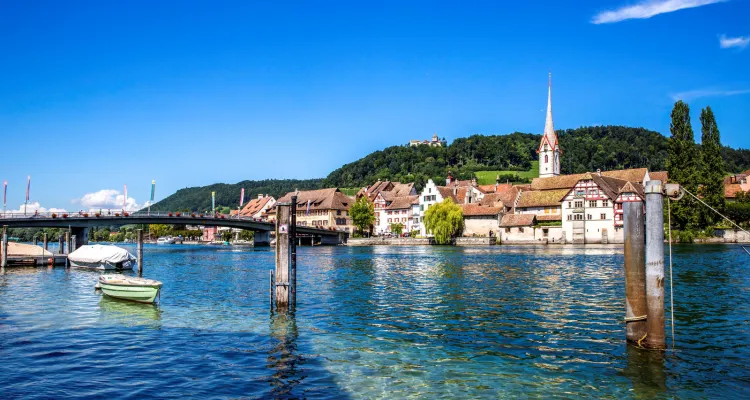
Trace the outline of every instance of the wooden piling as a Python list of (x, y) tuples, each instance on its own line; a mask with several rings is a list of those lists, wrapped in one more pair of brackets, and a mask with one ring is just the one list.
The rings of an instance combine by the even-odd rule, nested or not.
[(645, 233), (643, 202), (623, 202), (624, 214), (624, 236), (625, 240), (624, 251), (625, 282), (626, 288), (626, 338), (628, 343), (642, 345), (641, 341), (646, 338), (647, 328), (646, 321), (647, 315), (645, 279)]
[(66, 250), (64, 254), (69, 254), (71, 251), (71, 238), (70, 231), (66, 231), (65, 234), (65, 240), (66, 246), (65, 248)]
[(58, 234), (58, 253), (61, 254), (65, 254), (64, 239), (64, 237), (60, 234)]
[(289, 239), (290, 215), (291, 203), (277, 203), (276, 234), (276, 260), (275, 283), (275, 301), (277, 310), (282, 311), (287, 309), (289, 305), (289, 292), (290, 264)]
[(37, 235), (34, 235), (33, 240), (33, 242), (34, 246), (38, 246), (39, 239)]
[(70, 248), (70, 252), (72, 252), (76, 250), (77, 248), (77, 235), (71, 235)]
[(44, 250), (48, 250), (48, 239), (46, 231), (44, 234), (43, 232), (43, 246)]
[(137, 233), (137, 262), (138, 276), (142, 278), (143, 266), (143, 230), (138, 228)]
[(9, 228), (5, 224), (2, 229), (2, 236), (0, 246), (0, 267), (4, 268), (7, 266), (8, 250), (8, 242), (7, 229)]
[(661, 181), (648, 181), (645, 188), (646, 198), (646, 232), (645, 279), (647, 311), (648, 309), (647, 330), (648, 334), (646, 339), (643, 343), (644, 347), (655, 349), (666, 349), (664, 311), (664, 231), (663, 198)]
[(295, 195), (291, 197), (291, 220), (289, 232), (290, 253), (290, 307), (293, 312), (296, 308), (296, 289), (297, 285), (296, 276), (296, 250), (297, 246), (296, 229), (297, 198), (297, 196)]

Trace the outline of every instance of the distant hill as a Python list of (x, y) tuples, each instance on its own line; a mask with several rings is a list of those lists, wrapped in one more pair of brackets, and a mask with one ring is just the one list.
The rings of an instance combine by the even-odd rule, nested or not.
[[(323, 187), (349, 188), (349, 193), (380, 179), (415, 183), (419, 191), (429, 178), (442, 183), (449, 172), (458, 179), (471, 179), (476, 174), (484, 181), (493, 180), (497, 172), (510, 173), (517, 170), (520, 177), (530, 178), (536, 175), (537, 148), (542, 135), (515, 132), (507, 135), (475, 135), (457, 139), (445, 147), (433, 147), (425, 145), (411, 147), (407, 145), (393, 146), (372, 153), (354, 162), (346, 164), (332, 172), (324, 179), (295, 180), (291, 179), (251, 181), (245, 181), (234, 184), (220, 184), (182, 189), (151, 207), (154, 211), (194, 211), (209, 210), (211, 206), (211, 192), (216, 191), (216, 205), (237, 208), (240, 190), (245, 187), (247, 199), (267, 193), (277, 198), (295, 189), (315, 189)], [(563, 174), (602, 170), (646, 167), (652, 170), (664, 170), (667, 153), (667, 138), (657, 132), (644, 129), (619, 126), (596, 126), (557, 131), (563, 152), (561, 166)], [(750, 169), (750, 150), (724, 147), (722, 153), (728, 173)]]
[[(394, 146), (372, 153), (357, 161), (345, 165), (331, 173), (325, 180), (324, 186), (351, 187), (361, 187), (378, 179), (415, 182), (420, 189), (429, 178), (441, 183), (448, 172), (460, 179), (471, 179), (479, 171), (526, 171), (518, 176), (530, 176), (533, 161), (537, 160), (536, 151), (542, 135), (515, 132), (507, 135), (477, 135), (456, 139), (448, 147), (408, 146)], [(557, 131), (563, 153), (561, 165), (562, 173), (567, 174), (591, 171), (646, 167), (652, 170), (664, 170), (667, 153), (667, 138), (659, 133), (645, 129), (620, 126), (595, 126)], [(724, 147), (722, 151), (727, 171), (737, 172), (750, 168), (750, 150)]]
[(238, 208), (241, 189), (245, 187), (245, 202), (261, 194), (269, 194), (277, 198), (295, 189), (304, 190), (321, 188), (322, 179), (309, 179), (305, 180), (287, 179), (254, 181), (248, 180), (232, 184), (217, 183), (212, 185), (180, 189), (175, 193), (151, 206), (151, 211), (204, 211), (211, 210), (211, 192), (216, 192), (216, 207), (229, 206), (232, 210)]

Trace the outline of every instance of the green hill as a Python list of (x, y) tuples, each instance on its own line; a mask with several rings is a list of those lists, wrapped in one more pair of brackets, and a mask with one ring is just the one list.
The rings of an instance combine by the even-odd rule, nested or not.
[(211, 210), (211, 192), (216, 192), (216, 207), (238, 208), (241, 189), (245, 188), (246, 202), (260, 194), (270, 194), (277, 199), (287, 193), (296, 189), (303, 190), (321, 188), (322, 179), (313, 179), (303, 180), (289, 179), (277, 180), (273, 179), (256, 181), (247, 180), (233, 184), (226, 184), (220, 183), (206, 186), (181, 189), (168, 197), (152, 205), (151, 210), (156, 211), (204, 211)]
[[(152, 210), (189, 211), (209, 210), (211, 206), (211, 191), (216, 191), (216, 205), (236, 208), (241, 188), (245, 187), (248, 200), (263, 192), (279, 197), (290, 191), (326, 187), (349, 188), (347, 193), (356, 193), (356, 189), (371, 184), (379, 179), (414, 183), (419, 191), (429, 179), (442, 183), (449, 172), (458, 179), (470, 179), (475, 176), (482, 185), (494, 183), (496, 175), (514, 174), (521, 178), (530, 179), (538, 175), (537, 148), (542, 135), (515, 132), (507, 135), (476, 135), (456, 139), (446, 147), (414, 146), (393, 146), (372, 153), (354, 162), (346, 164), (330, 173), (325, 179), (244, 181), (236, 184), (220, 184), (182, 189), (152, 206)], [(596, 126), (557, 131), (563, 153), (561, 167), (564, 174), (601, 170), (647, 167), (651, 170), (664, 170), (667, 153), (667, 138), (657, 132), (644, 129), (619, 126)], [(722, 147), (722, 153), (727, 171), (739, 172), (750, 168), (750, 150)]]
[(512, 183), (530, 180), (539, 176), (538, 168), (539, 166), (539, 161), (533, 161), (529, 170), (525, 171), (496, 170), (486, 171), (479, 171), (475, 172), (478, 185), (496, 184), (496, 178), (500, 175), (501, 180), (509, 175), (513, 175), (517, 179), (508, 179)]

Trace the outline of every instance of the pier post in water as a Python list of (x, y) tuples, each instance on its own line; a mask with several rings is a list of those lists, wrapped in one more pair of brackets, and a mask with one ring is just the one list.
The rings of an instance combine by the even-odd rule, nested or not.
[(71, 251), (71, 238), (70, 231), (66, 231), (65, 234), (65, 243), (66, 245), (64, 254), (69, 254)]
[(43, 232), (43, 248), (44, 250), (48, 250), (48, 239), (46, 231), (44, 234)]
[(63, 254), (65, 253), (64, 248), (64, 237), (61, 235), (63, 234), (58, 234), (58, 252), (59, 254)]
[(646, 183), (645, 191), (646, 201), (646, 253), (645, 262), (646, 268), (645, 272), (646, 298), (648, 312), (647, 327), (648, 336), (643, 343), (644, 347), (655, 349), (665, 349), (664, 292), (664, 227), (662, 186), (661, 181), (653, 180)]
[(138, 228), (137, 233), (137, 262), (138, 276), (142, 278), (143, 266), (143, 230)]
[(625, 321), (626, 325), (626, 338), (628, 343), (640, 345), (647, 335), (647, 327), (646, 323), (647, 315), (644, 255), (645, 251), (645, 233), (643, 203), (639, 201), (623, 202), (624, 214), (624, 237), (625, 241), (624, 252), (626, 311)]
[(7, 243), (8, 238), (7, 233), (7, 225), (4, 225), (2, 229), (2, 236), (0, 246), (0, 267), (5, 268), (7, 265), (8, 241)]
[(291, 219), (289, 239), (291, 249), (290, 250), (290, 308), (294, 311), (296, 307), (296, 283), (297, 285), (296, 276), (296, 250), (297, 246), (296, 229), (297, 198), (295, 194), (291, 199)]
[(288, 309), (289, 303), (289, 298), (290, 258), (290, 237), (289, 233), (290, 225), (290, 217), (292, 204), (288, 203), (277, 203), (276, 234), (276, 252), (275, 291), (276, 307), (279, 311)]
[(68, 251), (72, 252), (76, 250), (77, 248), (77, 235), (72, 235), (71, 237), (70, 246), (70, 250)]

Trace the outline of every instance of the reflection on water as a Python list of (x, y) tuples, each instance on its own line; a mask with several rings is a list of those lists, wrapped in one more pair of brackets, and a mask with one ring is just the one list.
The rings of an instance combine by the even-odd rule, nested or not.
[(100, 273), (95, 271), (37, 268), (13, 268), (0, 275), (0, 388), (3, 397), (67, 397), (316, 398), (323, 397), (384, 398), (611, 397), (662, 398), (741, 397), (747, 392), (750, 360), (750, 263), (744, 251), (730, 246), (675, 246), (676, 351), (664, 353), (639, 351), (624, 345), (624, 284), (621, 250), (616, 246), (376, 247), (299, 247), (297, 315), (268, 314), (268, 270), (273, 268), (274, 254), (271, 250), (179, 245), (146, 247), (144, 277), (164, 281), (159, 307), (104, 297), (93, 289)]
[(161, 319), (161, 312), (156, 304), (148, 304), (116, 299), (102, 295), (99, 305), (102, 312), (102, 316), (106, 318), (110, 318), (119, 322), (125, 325), (133, 325), (148, 324)]

